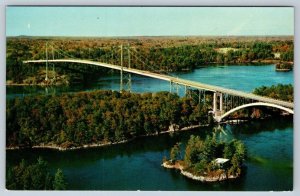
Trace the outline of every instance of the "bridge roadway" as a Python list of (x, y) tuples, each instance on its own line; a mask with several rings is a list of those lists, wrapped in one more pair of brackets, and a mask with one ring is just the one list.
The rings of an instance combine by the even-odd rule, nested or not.
[[(195, 82), (190, 80), (182, 79), (162, 74), (150, 72), (151, 71), (138, 70), (138, 69), (123, 67), (123, 71), (131, 73), (149, 77), (167, 81), (170, 82), (186, 86), (198, 89), (201, 89), (213, 92), (218, 92), (235, 96), (242, 97), (249, 99), (255, 100), (261, 102), (269, 103), (278, 105), (293, 109), (294, 108), (294, 104), (293, 103), (275, 99), (259, 96), (251, 93), (247, 93), (240, 91), (234, 90), (212, 85), (204, 84), (205, 83)], [(48, 60), (48, 62), (65, 63), (65, 62), (74, 63), (94, 65), (102, 67), (109, 68), (121, 71), (122, 67), (118, 65), (114, 65), (105, 63), (92, 61), (88, 60), (70, 59), (55, 59), (53, 60)], [(27, 61), (23, 61), (23, 63), (46, 63), (47, 60), (29, 60)]]

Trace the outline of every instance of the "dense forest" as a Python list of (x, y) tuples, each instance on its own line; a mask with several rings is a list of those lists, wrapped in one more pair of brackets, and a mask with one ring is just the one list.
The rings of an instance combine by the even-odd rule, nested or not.
[(93, 92), (89, 92), (69, 94), (65, 94), (57, 96), (30, 96), (8, 100), (6, 108), (7, 142), (8, 147), (20, 146), (49, 145), (59, 146), (66, 148), (74, 146), (81, 146), (86, 144), (116, 142), (133, 138), (137, 136), (153, 134), (168, 130), (170, 125), (175, 124), (181, 127), (198, 124), (206, 124), (208, 121), (208, 105), (196, 102), (191, 98), (179, 98), (177, 95), (165, 92), (156, 93), (134, 94), (128, 92), (102, 91), (97, 91)]
[[(191, 70), (198, 66), (220, 63), (231, 64), (263, 62), (267, 63), (281, 61), (293, 61), (293, 37), (267, 37), (263, 38), (257, 37), (250, 38), (236, 37), (168, 37), (150, 37), (146, 38), (142, 37), (124, 38), (57, 38), (11, 37), (7, 39), (7, 53), (6, 57), (7, 75), (7, 80), (13, 83), (20, 83), (33, 84), (40, 83), (45, 77), (45, 65), (41, 64), (23, 64), (21, 61), (31, 59), (46, 59), (45, 49), (48, 42), (48, 58), (77, 58), (110, 63), (115, 64), (120, 64), (121, 54), (119, 45), (124, 44), (123, 57), (124, 66), (128, 66), (128, 60), (129, 58), (127, 45), (130, 44), (130, 51), (131, 67), (134, 68), (158, 72), (170, 72)], [(85, 74), (92, 75), (96, 73), (100, 74), (108, 71), (94, 66), (75, 64), (65, 64), (56, 64), (56, 69), (53, 71), (53, 65), (49, 64), (49, 71), (55, 72), (50, 74), (59, 77), (67, 78), (71, 83)], [(40, 79), (34, 78), (38, 75)]]
[[(67, 148), (74, 146), (81, 146), (87, 144), (117, 142), (130, 139), (138, 136), (154, 134), (168, 130), (170, 125), (178, 125), (180, 128), (201, 123), (206, 124), (210, 122), (208, 113), (211, 109), (212, 97), (208, 94), (205, 103), (202, 99), (200, 102), (192, 96), (180, 98), (178, 95), (166, 92), (137, 94), (130, 93), (125, 91), (121, 93), (114, 91), (94, 91), (69, 94), (64, 94), (56, 96), (49, 95), (45, 96), (29, 96), (21, 98), (9, 99), (6, 106), (7, 144), (8, 147), (20, 146), (51, 145)], [(293, 102), (293, 86), (280, 84), (276, 86), (255, 88), (254, 93), (260, 95)], [(239, 110), (237, 113), (242, 114)]]
[[(182, 160), (182, 155), (180, 147), (180, 142), (174, 145), (170, 152), (170, 161), (163, 160), (169, 165), (174, 165), (179, 164), (182, 169), (191, 173), (197, 176), (213, 176), (219, 172), (225, 172), (227, 176), (239, 176), (241, 173), (241, 167), (247, 155), (247, 152), (245, 146), (242, 142), (238, 140), (234, 140), (227, 142), (218, 141), (215, 136), (207, 136), (205, 140), (202, 140), (199, 136), (195, 136), (191, 135), (189, 140), (184, 151), (184, 157)], [(228, 159), (229, 163), (226, 167), (219, 168), (221, 166), (214, 161), (218, 158)]]
[(40, 157), (39, 157), (36, 162), (31, 164), (27, 163), (24, 159), (17, 165), (7, 168), (6, 179), (6, 188), (10, 190), (65, 190), (67, 185), (62, 171), (61, 169), (57, 169), (56, 173), (54, 175), (50, 173), (47, 162)]
[(283, 84), (279, 84), (277, 85), (273, 85), (269, 87), (265, 86), (264, 86), (254, 89), (253, 93), (259, 95), (281, 100), (292, 102), (294, 101), (294, 95), (293, 86), (290, 84), (285, 85)]

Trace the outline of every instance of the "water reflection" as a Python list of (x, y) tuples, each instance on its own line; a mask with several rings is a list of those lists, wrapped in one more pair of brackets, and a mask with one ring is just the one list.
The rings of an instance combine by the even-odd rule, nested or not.
[[(45, 157), (53, 171), (58, 167), (63, 169), (69, 183), (70, 189), (81, 189), (86, 190), (90, 189), (105, 190), (187, 190), (290, 190), (292, 186), (293, 173), (292, 136), (292, 119), (271, 119), (266, 121), (249, 122), (237, 125), (222, 125), (215, 127), (203, 127), (188, 131), (149, 137), (140, 138), (128, 143), (92, 149), (85, 149), (72, 151), (60, 152), (52, 150), (40, 150), (36, 149), (32, 150), (7, 151), (7, 161), (8, 165), (13, 165), (23, 158), (34, 161), (39, 156)], [(249, 158), (246, 162), (247, 167), (243, 177), (235, 181), (222, 182), (213, 184), (203, 183), (187, 179), (181, 175), (177, 171), (164, 169), (160, 165), (164, 156), (168, 157), (171, 147), (178, 142), (182, 142), (182, 150), (192, 134), (204, 138), (208, 135), (216, 135), (219, 139), (224, 141), (234, 139), (239, 139), (244, 142), (250, 154)], [(285, 181), (279, 180), (281, 177), (285, 177)], [(78, 178), (86, 180), (78, 182)]]

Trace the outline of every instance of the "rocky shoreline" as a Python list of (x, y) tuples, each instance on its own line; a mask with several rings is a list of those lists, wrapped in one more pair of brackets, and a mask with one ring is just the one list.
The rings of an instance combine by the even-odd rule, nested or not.
[(185, 131), (190, 130), (195, 128), (209, 126), (206, 124), (204, 125), (193, 125), (176, 130), (176, 128), (173, 128), (175, 127), (171, 125), (167, 131), (163, 131), (163, 132), (145, 135), (138, 136), (133, 138), (116, 142), (104, 142), (88, 144), (85, 144), (81, 146), (65, 147), (60, 146), (55, 144), (46, 144), (36, 145), (29, 147), (22, 147), (18, 146), (6, 147), (6, 150), (15, 150), (32, 148), (33, 149), (52, 149), (61, 151), (74, 150), (90, 148), (94, 148), (108, 146), (112, 145), (121, 144), (133, 141), (134, 139), (143, 137), (154, 136), (161, 134), (171, 133), (181, 131)]
[(226, 171), (222, 171), (219, 175), (213, 176), (198, 176), (191, 173), (192, 172), (185, 171), (183, 166), (178, 163), (176, 163), (172, 165), (168, 164), (169, 161), (165, 161), (161, 166), (165, 168), (171, 169), (175, 169), (180, 170), (180, 173), (186, 177), (197, 181), (206, 182), (215, 182), (222, 181), (230, 179), (235, 179), (239, 177), (239, 175), (234, 176), (232, 175), (227, 176), (225, 172)]

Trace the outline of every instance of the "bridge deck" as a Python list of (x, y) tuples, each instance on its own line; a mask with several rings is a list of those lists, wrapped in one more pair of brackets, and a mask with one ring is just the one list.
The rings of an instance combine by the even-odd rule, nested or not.
[[(244, 92), (217, 86), (211, 85), (206, 84), (189, 80), (183, 79), (178, 78), (162, 74), (155, 73), (148, 71), (140, 70), (131, 68), (123, 67), (123, 71), (144, 76), (150, 77), (167, 81), (175, 83), (182, 85), (199, 89), (202, 89), (214, 92), (219, 92), (236, 96), (263, 102), (275, 104), (286, 107), (290, 108), (294, 108), (294, 104), (289, 102), (274, 99), (260, 96), (250, 93), (246, 93)], [(121, 66), (104, 63), (86, 60), (70, 59), (56, 59), (52, 60), (48, 60), (48, 62), (65, 62), (85, 64), (94, 65), (113, 69), (117, 70), (121, 70), (122, 68)], [(44, 63), (47, 61), (45, 60), (30, 60), (26, 61), (23, 61), (23, 63)]]

